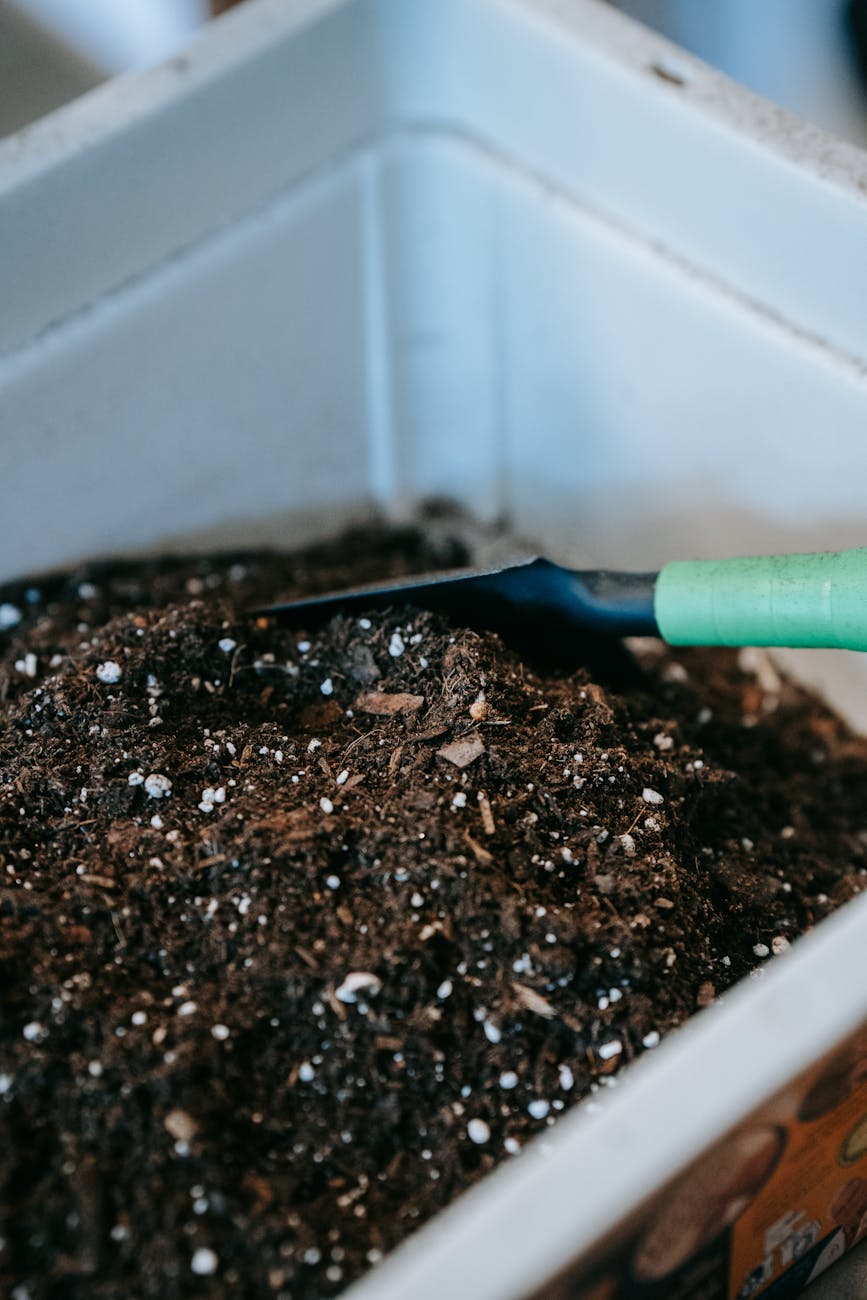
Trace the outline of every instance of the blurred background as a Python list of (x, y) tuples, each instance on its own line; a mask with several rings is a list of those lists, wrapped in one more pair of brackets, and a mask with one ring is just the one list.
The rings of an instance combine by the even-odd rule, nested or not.
[[(680, 0), (613, 0), (616, 6), (659, 31), (760, 94), (856, 144), (867, 147), (867, 0)], [(239, 0), (0, 0), (0, 136), (9, 134), (111, 76), (160, 61), (176, 52), (198, 27)]]
[(0, 0), (0, 135), (8, 135), (106, 79), (127, 70), (156, 63), (174, 54), (200, 25), (229, 6), (232, 0)]

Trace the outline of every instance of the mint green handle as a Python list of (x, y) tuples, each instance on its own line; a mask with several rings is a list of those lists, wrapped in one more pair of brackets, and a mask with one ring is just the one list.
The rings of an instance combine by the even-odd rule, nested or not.
[(661, 636), (672, 645), (699, 645), (819, 647), (867, 650), (867, 547), (847, 551), (701, 561), (672, 562), (661, 570), (655, 585), (654, 612)]

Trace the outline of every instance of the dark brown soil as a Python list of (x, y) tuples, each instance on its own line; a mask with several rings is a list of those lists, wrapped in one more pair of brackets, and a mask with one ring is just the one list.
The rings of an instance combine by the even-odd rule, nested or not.
[(462, 558), (460, 546), (433, 546), (417, 534), (372, 532), (299, 556), (253, 555), (92, 570), (0, 595), (24, 616), (0, 636), (0, 1291), (18, 1297), (333, 1296), (425, 1220), (625, 1065), (864, 886), (864, 743), (756, 654), (642, 652), (646, 678), (618, 691), (584, 672), (535, 671), (498, 640), (410, 610), (333, 623), (310, 637), (256, 625), (244, 611), (261, 600)]

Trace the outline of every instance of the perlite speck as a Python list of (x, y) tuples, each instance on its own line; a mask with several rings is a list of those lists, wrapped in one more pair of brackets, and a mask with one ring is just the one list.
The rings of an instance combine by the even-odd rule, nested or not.
[(382, 986), (381, 981), (373, 972), (359, 971), (353, 971), (348, 974), (335, 992), (336, 999), (346, 1004), (352, 1004), (356, 1002), (360, 993), (374, 998), (379, 992)]
[(98, 680), (104, 684), (111, 685), (117, 684), (121, 680), (122, 674), (122, 670), (119, 664), (113, 660), (109, 660), (97, 665), (95, 672)]
[(483, 1119), (475, 1118), (469, 1121), (467, 1125), (467, 1133), (470, 1139), (474, 1144), (483, 1145), (489, 1141), (491, 1135), (489, 1126)]
[(14, 605), (8, 602), (4, 602), (0, 604), (0, 631), (6, 631), (16, 626), (21, 621), (22, 615), (21, 611)]
[(190, 1266), (193, 1273), (200, 1276), (210, 1276), (216, 1272), (219, 1262), (218, 1257), (214, 1251), (208, 1248), (201, 1247), (196, 1249), (192, 1257)]

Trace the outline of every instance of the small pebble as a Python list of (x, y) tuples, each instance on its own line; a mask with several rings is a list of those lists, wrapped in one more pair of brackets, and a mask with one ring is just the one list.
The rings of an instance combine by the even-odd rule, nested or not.
[(219, 649), (225, 653), (228, 654), (235, 650), (237, 643), (231, 638), (227, 637), (221, 639), (218, 643)]
[(505, 1090), (511, 1090), (515, 1088), (519, 1082), (518, 1075), (513, 1071), (504, 1071), (499, 1077), (499, 1086)]
[(228, 1027), (222, 1023), (218, 1023), (213, 1025), (210, 1032), (213, 1038), (218, 1041), (225, 1041), (230, 1035), (230, 1031)]
[(163, 1121), (166, 1131), (179, 1142), (189, 1143), (194, 1139), (198, 1131), (198, 1125), (189, 1113), (179, 1108), (174, 1108), (167, 1113)]
[(765, 958), (770, 955), (770, 948), (765, 943), (758, 943), (754, 945), (752, 950), (755, 956), (761, 958)]
[(599, 1046), (598, 1053), (600, 1059), (607, 1061), (619, 1055), (622, 1050), (622, 1044), (620, 1040), (615, 1039)]
[(117, 683), (121, 680), (122, 674), (122, 670), (119, 664), (115, 661), (109, 660), (98, 665), (95, 671), (99, 681), (105, 684), (112, 685)]
[(771, 950), (774, 956), (779, 956), (786, 952), (791, 946), (790, 941), (784, 936), (780, 935), (772, 938), (771, 945)]
[(400, 656), (404, 653), (405, 647), (405, 643), (399, 631), (395, 631), (392, 635), (390, 640), (388, 649), (391, 656), (395, 658)]
[(480, 693), (477, 699), (470, 705), (469, 712), (472, 719), (477, 722), (482, 722), (490, 715), (490, 706), (487, 702), (483, 693)]
[(326, 797), (322, 797), (319, 802), (320, 810), (327, 815), (333, 813), (334, 809), (334, 805), (331, 800)]
[(642, 797), (645, 802), (654, 805), (658, 805), (664, 802), (663, 796), (658, 792), (649, 787), (645, 787), (642, 792)]
[(539, 1099), (535, 1099), (529, 1103), (527, 1108), (530, 1115), (536, 1119), (543, 1119), (547, 1117), (551, 1106), (547, 1100)]
[(320, 684), (320, 690), (323, 696), (332, 696), (334, 689), (332, 678), (328, 677)]
[(172, 787), (172, 782), (168, 777), (161, 773), (151, 773), (144, 780), (144, 788), (146, 793), (150, 798), (159, 799), (166, 797), (171, 793)]
[(642, 1039), (643, 1046), (647, 1049), (654, 1049), (660, 1044), (660, 1035), (656, 1029), (647, 1033)]

